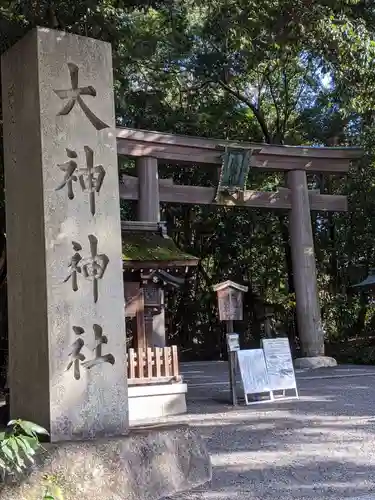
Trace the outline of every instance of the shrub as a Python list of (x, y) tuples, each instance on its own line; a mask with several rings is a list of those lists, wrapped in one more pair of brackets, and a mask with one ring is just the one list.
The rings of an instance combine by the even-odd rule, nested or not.
[(42, 427), (31, 422), (18, 419), (9, 422), (4, 432), (0, 432), (0, 472), (4, 479), (5, 473), (12, 474), (19, 473), (27, 467), (27, 462), (34, 463), (34, 456), (36, 452), (41, 446), (39, 439), (39, 435), (48, 435), (48, 432)]

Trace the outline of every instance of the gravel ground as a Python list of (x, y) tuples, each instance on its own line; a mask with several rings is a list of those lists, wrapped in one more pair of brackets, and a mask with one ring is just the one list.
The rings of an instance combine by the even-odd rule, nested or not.
[(212, 458), (213, 478), (211, 483), (194, 492), (175, 496), (169, 500), (273, 500), (342, 499), (375, 500), (375, 369), (371, 368), (350, 376), (338, 376), (338, 371), (324, 372), (321, 378), (315, 374), (311, 379), (304, 373), (299, 378), (300, 399), (235, 409), (217, 401), (223, 397), (223, 387), (208, 386), (203, 392), (199, 387), (190, 392), (188, 414), (181, 417), (169, 417), (166, 422), (187, 422), (196, 427), (205, 439)]

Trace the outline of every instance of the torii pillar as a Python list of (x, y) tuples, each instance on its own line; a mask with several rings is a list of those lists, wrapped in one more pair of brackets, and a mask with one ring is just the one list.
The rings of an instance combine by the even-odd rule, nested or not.
[[(159, 189), (158, 166), (158, 162), (157, 158), (149, 157), (141, 157), (136, 159), (136, 166), (137, 170), (139, 191), (137, 211), (138, 221), (160, 223), (160, 204)], [(164, 291), (161, 289), (161, 298), (162, 306), (159, 314), (154, 314), (149, 317), (145, 317), (146, 334), (149, 345), (160, 347), (166, 347), (164, 299)]]
[(303, 368), (308, 367), (333, 366), (337, 364), (334, 358), (324, 357), (324, 333), (321, 321), (321, 314), (318, 295), (316, 265), (314, 247), (306, 171), (293, 170), (288, 173), (288, 186), (291, 191), (291, 202), (292, 206), (289, 218), (289, 225), (296, 303), (297, 319), (302, 358), (295, 360), (295, 366)]

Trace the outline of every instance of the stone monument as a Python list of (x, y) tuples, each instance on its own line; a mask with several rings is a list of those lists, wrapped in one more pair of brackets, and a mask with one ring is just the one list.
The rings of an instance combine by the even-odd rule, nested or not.
[(96, 40), (42, 28), (32, 31), (2, 57), (2, 76), (8, 265), (9, 337), (9, 377), (11, 417), (31, 420), (47, 428), (53, 442), (125, 434), (128, 426), (126, 374), (125, 329), (121, 250), (121, 236), (111, 48), (109, 44)]

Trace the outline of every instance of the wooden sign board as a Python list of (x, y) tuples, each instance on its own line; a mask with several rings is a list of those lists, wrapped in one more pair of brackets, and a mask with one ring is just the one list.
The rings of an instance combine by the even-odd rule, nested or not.
[(273, 339), (263, 339), (262, 341), (264, 354), (271, 390), (274, 391), (291, 389), (295, 389), (297, 394), (295, 374), (290, 348), (289, 342), (288, 338), (275, 338)]
[[(250, 404), (248, 397), (249, 394), (253, 394), (270, 393), (270, 400), (272, 400), (272, 392), (270, 386), (263, 349), (252, 349), (250, 350), (241, 350), (237, 352), (237, 357), (244, 393), (246, 404)], [(253, 401), (256, 403), (263, 402), (261, 401)]]
[(242, 321), (243, 317), (243, 301), (242, 297), (243, 293), (240, 291), (229, 287), (217, 291), (219, 311), (220, 320), (225, 321)]
[(146, 307), (160, 308), (161, 304), (161, 291), (159, 287), (149, 283), (143, 286), (144, 302)]

